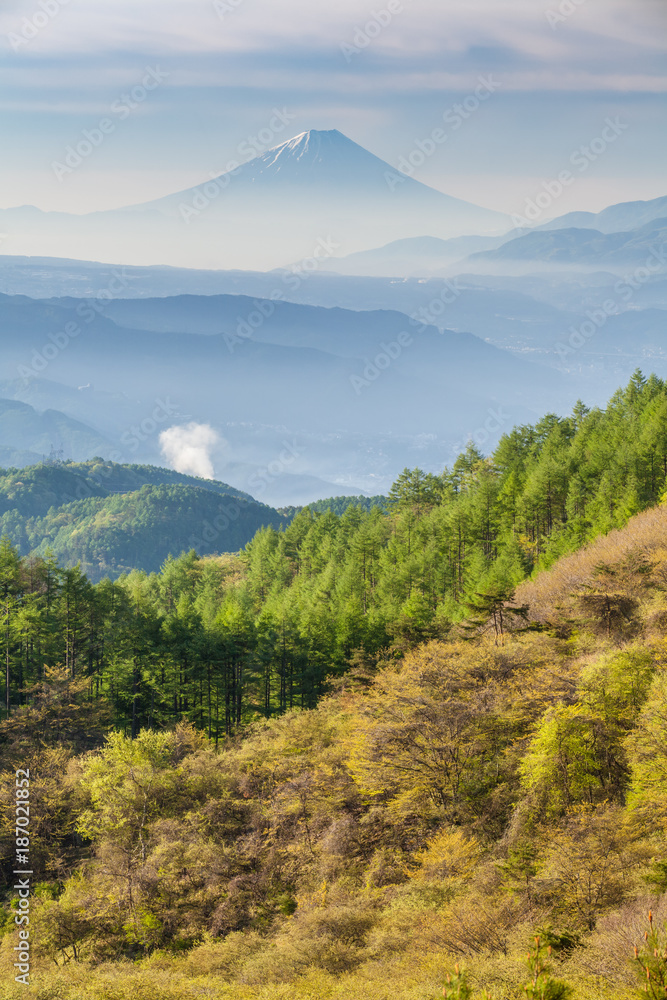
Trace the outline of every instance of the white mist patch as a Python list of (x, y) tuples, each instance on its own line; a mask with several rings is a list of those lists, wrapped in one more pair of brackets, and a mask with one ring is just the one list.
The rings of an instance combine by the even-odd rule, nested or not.
[(211, 449), (221, 441), (219, 434), (208, 424), (191, 422), (185, 425), (172, 426), (161, 433), (159, 438), (162, 453), (174, 470), (184, 474), (188, 474), (210, 479), (215, 475), (210, 454)]

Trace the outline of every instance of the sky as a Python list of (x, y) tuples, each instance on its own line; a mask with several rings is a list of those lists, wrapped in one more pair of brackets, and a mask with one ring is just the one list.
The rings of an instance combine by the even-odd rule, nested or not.
[[(0, 208), (23, 205), (79, 213), (143, 202), (183, 189), (223, 172), (245, 142), (261, 151), (308, 129), (338, 129), (396, 167), (418, 148), (430, 150), (412, 176), (442, 191), (509, 214), (521, 214), (528, 202), (570, 165), (583, 146), (588, 163), (558, 202), (559, 213), (577, 209), (596, 211), (614, 202), (667, 196), (667, 2), (660, 0), (172, 0), (4, 0), (0, 14)], [(54, 168), (86, 135), (94, 148), (78, 169), (66, 174)], [(447, 138), (435, 145), (430, 137), (439, 128)]]

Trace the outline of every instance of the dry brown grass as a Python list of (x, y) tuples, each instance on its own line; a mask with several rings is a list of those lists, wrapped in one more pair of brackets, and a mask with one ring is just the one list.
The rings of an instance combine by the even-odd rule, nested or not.
[[(541, 624), (561, 624), (596, 613), (586, 608), (586, 600), (608, 593), (621, 599), (618, 621), (614, 620), (613, 629), (619, 628), (623, 637), (622, 621), (643, 624), (644, 616), (638, 613), (639, 606), (651, 591), (667, 589), (667, 507), (660, 506), (645, 511), (632, 518), (625, 527), (598, 538), (573, 554), (561, 558), (554, 566), (517, 587), (514, 604), (529, 605), (530, 619)], [(652, 612), (660, 617), (662, 610), (654, 607)], [(604, 625), (606, 620), (601, 609), (600, 620)]]

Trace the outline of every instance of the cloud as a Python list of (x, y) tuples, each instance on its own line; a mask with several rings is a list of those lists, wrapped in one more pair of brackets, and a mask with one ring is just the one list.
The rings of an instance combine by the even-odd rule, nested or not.
[[(335, 4), (315, 4), (310, 0), (229, 0), (230, 12), (218, 17), (213, 0), (193, 4), (190, 0), (70, 0), (8, 64), (13, 73), (20, 70), (20, 59), (35, 77), (33, 87), (45, 87), (39, 69), (44, 68), (58, 88), (67, 80), (79, 90), (78, 66), (97, 87), (118, 83), (137, 59), (167, 58), (174, 73), (173, 84), (184, 87), (210, 86), (263, 87), (282, 86), (298, 72), (303, 88), (340, 86), (341, 93), (362, 83), (380, 90), (394, 74), (393, 89), (420, 88), (431, 74), (437, 87), (450, 78), (454, 87), (465, 90), (475, 72), (502, 72), (508, 76), (508, 85), (517, 89), (569, 89), (586, 76), (585, 89), (626, 90), (630, 78), (637, 77), (630, 89), (663, 90), (667, 72), (664, 56), (665, 7), (661, 0), (581, 0), (561, 25), (550, 27), (546, 14), (558, 10), (564, 0), (440, 0), (402, 0), (402, 7), (349, 63), (341, 55), (341, 45), (348, 44), (387, 6), (384, 0), (336, 0)], [(36, 0), (22, 0), (0, 13), (0, 36), (19, 30), (24, 19), (37, 11)]]
[(185, 425), (172, 426), (161, 433), (159, 438), (162, 454), (177, 472), (211, 479), (215, 476), (210, 452), (221, 440), (219, 434), (208, 424), (191, 422)]

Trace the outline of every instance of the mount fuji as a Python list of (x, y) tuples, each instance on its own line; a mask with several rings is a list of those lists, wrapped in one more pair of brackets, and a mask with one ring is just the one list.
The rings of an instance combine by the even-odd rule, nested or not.
[(499, 235), (512, 227), (508, 217), (447, 195), (409, 177), (334, 129), (327, 131), (309, 130), (191, 189), (123, 209), (78, 216), (43, 212), (31, 207), (0, 211), (0, 225), (10, 237), (12, 254), (82, 258), (122, 264), (162, 264), (185, 267), (273, 269), (292, 261), (316, 258), (318, 269), (326, 269), (326, 258), (360, 251), (392, 240), (428, 236), (446, 239), (468, 234)]
[[(307, 131), (257, 156), (234, 171), (223, 174), (212, 181), (221, 191), (231, 190), (238, 198), (250, 192), (256, 198), (294, 197), (308, 205), (316, 204), (322, 209), (327, 208), (327, 200), (335, 200), (328, 209), (349, 208), (350, 202), (359, 210), (370, 197), (373, 207), (383, 207), (393, 214), (406, 209), (408, 204), (420, 213), (419, 224), (432, 229), (437, 227), (462, 228), (469, 233), (471, 224), (483, 232), (505, 231), (509, 226), (507, 217), (439, 192), (394, 168), (337, 130)], [(182, 205), (204, 191), (206, 184), (138, 207), (142, 209), (156, 209), (162, 212), (180, 211)], [(210, 201), (221, 207), (212, 189)], [(435, 221), (424, 214), (436, 212)], [(292, 208), (299, 209), (299, 200)]]

